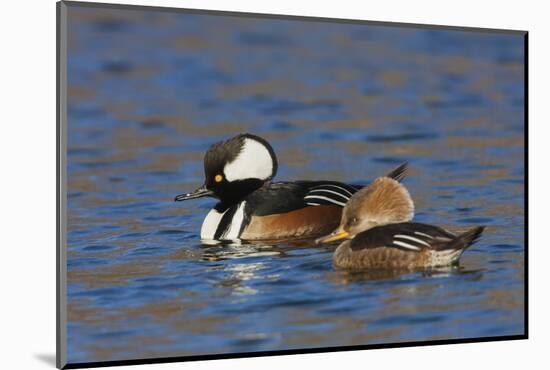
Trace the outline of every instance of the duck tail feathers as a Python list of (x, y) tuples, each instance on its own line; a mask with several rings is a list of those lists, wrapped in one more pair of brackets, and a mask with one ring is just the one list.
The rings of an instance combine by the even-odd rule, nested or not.
[(479, 239), (483, 232), (486, 226), (478, 226), (467, 231), (459, 235), (451, 242), (446, 245), (443, 249), (450, 250), (448, 249), (456, 250), (460, 250), (464, 251), (472, 245)]
[(387, 177), (391, 178), (399, 182), (400, 182), (406, 177), (408, 169), (408, 162), (405, 162), (400, 165), (388, 173), (386, 176)]

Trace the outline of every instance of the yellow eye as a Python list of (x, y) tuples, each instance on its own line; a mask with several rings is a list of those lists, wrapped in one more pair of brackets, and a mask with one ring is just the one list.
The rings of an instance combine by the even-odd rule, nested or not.
[(217, 175), (216, 175), (214, 179), (216, 183), (217, 182), (218, 183), (222, 181), (223, 177), (223, 176), (219, 174)]

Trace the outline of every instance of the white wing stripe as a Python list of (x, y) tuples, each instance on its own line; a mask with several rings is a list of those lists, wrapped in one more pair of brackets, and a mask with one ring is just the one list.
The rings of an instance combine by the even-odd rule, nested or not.
[(310, 206), (318, 206), (321, 204), (312, 202), (307, 202), (306, 204)]
[(342, 206), (342, 208), (346, 204), (333, 199), (327, 197), (315, 195), (309, 195), (305, 197), (303, 198), (306, 199), (319, 199), (323, 200)]
[(420, 232), (416, 231), (414, 233), (418, 235), (423, 236), (428, 238), (433, 239), (433, 236)]
[(337, 195), (347, 200), (349, 199), (349, 197), (340, 193), (333, 191), (325, 189), (314, 189), (316, 190), (312, 190), (307, 194), (310, 194), (316, 192), (325, 192)]
[(400, 234), (396, 234), (398, 235), (394, 235), (394, 238), (407, 239), (413, 241), (417, 243), (422, 244), (429, 247), (430, 245), (430, 244), (420, 239), (406, 235)]
[(415, 250), (419, 250), (421, 248), (405, 243), (406, 242), (396, 241), (394, 239), (393, 244), (409, 249)]
[(337, 185), (331, 184), (323, 184), (325, 185), (320, 185), (312, 189), (319, 190), (320, 190), (324, 187), (331, 187), (343, 190), (344, 191), (350, 196), (352, 195), (352, 192), (351, 192), (347, 189), (343, 187)]

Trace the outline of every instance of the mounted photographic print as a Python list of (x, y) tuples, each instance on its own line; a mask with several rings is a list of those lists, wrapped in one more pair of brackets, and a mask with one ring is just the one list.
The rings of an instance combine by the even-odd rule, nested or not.
[(527, 31), (482, 29), (74, 2), (58, 4), (58, 367), (68, 368), (470, 342), (527, 338), (526, 149), (527, 127)]

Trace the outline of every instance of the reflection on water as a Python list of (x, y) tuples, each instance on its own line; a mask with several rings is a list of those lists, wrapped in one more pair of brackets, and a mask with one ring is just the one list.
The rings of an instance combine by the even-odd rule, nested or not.
[[(524, 258), (523, 77), (523, 37), (516, 35), (409, 29), (324, 23), (79, 8), (71, 6), (69, 42), (68, 242), (69, 362), (75, 362), (315, 347), (516, 334), (523, 333)], [(407, 160), (412, 171), (405, 181), (418, 205), (416, 219), (460, 231), (480, 222), (488, 226), (483, 238), (463, 255), (461, 266), (438, 270), (347, 273), (333, 269), (331, 259), (335, 246), (316, 247), (309, 240), (282, 244), (235, 245), (202, 245), (199, 240), (200, 225), (213, 200), (173, 203), (173, 196), (196, 188), (202, 181), (202, 155), (211, 143), (247, 131), (263, 136), (273, 144), (280, 161), (279, 179), (335, 179), (363, 183)]]

